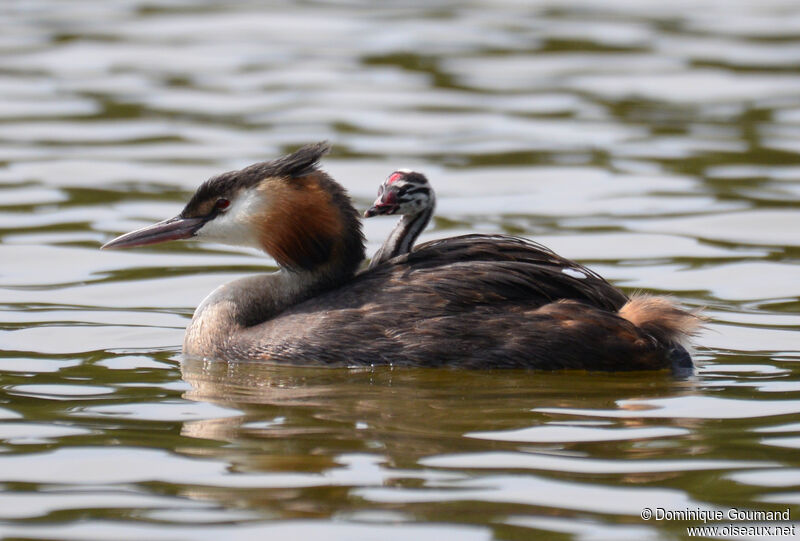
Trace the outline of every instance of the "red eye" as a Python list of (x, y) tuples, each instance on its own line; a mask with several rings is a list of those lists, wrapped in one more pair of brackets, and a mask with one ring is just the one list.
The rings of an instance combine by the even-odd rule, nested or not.
[(230, 203), (230, 201), (226, 199), (218, 199), (215, 204), (215, 208), (219, 210), (224, 210), (229, 207)]

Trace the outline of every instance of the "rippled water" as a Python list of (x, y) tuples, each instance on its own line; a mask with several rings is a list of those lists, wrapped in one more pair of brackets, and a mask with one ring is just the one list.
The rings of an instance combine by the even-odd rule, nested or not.
[[(7, 539), (532, 539), (654, 539), (683, 537), (687, 522), (640, 519), (642, 508), (791, 510), (793, 520), (800, 518), (800, 212), (800, 7), (795, 0), (642, 2), (630, 0), (423, 2), (207, 2), (123, 0), (112, 2), (27, 0), (0, 4), (0, 533)], [(198, 183), (213, 174), (258, 161), (324, 138), (336, 147), (324, 164), (365, 209), (382, 179), (399, 166), (426, 171), (439, 193), (438, 216), (426, 239), (474, 231), (524, 234), (590, 266), (626, 290), (669, 292), (690, 307), (706, 307), (709, 328), (698, 338), (697, 375), (677, 381), (665, 373), (626, 374), (545, 373), (391, 369), (320, 369), (179, 360), (183, 329), (196, 304), (216, 285), (273, 264), (252, 252), (213, 245), (175, 243), (132, 252), (100, 253), (97, 247), (114, 235), (175, 214)], [(392, 220), (372, 219), (365, 224), (372, 253), (391, 229)]]

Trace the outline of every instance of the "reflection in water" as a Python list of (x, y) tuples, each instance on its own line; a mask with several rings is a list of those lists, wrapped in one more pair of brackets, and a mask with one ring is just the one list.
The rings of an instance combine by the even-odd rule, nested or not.
[[(244, 442), (258, 440), (261, 451), (272, 448), (277, 455), (281, 446), (304, 444), (305, 450), (317, 449), (326, 454), (340, 452), (379, 452), (392, 462), (412, 465), (417, 458), (435, 454), (485, 448), (485, 441), (464, 439), (464, 435), (500, 431), (511, 431), (537, 426), (563, 426), (563, 416), (549, 413), (562, 409), (605, 409), (615, 402), (690, 395), (696, 392), (691, 382), (676, 381), (665, 373), (611, 375), (580, 372), (549, 373), (505, 370), (469, 371), (380, 367), (357, 369), (282, 366), (263, 363), (185, 359), (182, 363), (182, 376), (192, 387), (184, 397), (240, 410), (244, 415), (220, 419), (191, 421), (183, 425), (182, 434), (219, 440)], [(648, 426), (658, 426), (666, 436), (676, 433), (671, 427), (695, 427), (694, 421), (664, 419)], [(629, 429), (643, 426), (644, 421), (637, 418), (602, 423), (604, 429)], [(597, 427), (597, 420), (585, 421), (587, 427)], [(564, 388), (575, 390), (565, 397)], [(580, 422), (569, 422), (569, 426), (581, 426)], [(554, 441), (544, 440), (548, 448)], [(659, 437), (657, 430), (648, 436)]]
[[(406, 517), (425, 516), (424, 503), (435, 507), (454, 500), (483, 500), (484, 517), (504, 514), (493, 500), (540, 506), (548, 499), (530, 491), (539, 485), (544, 493), (555, 490), (570, 498), (568, 508), (628, 514), (641, 503), (637, 493), (612, 487), (678, 481), (691, 471), (717, 472), (740, 467), (747, 462), (715, 459), (688, 460), (691, 456), (712, 457), (720, 442), (700, 436), (713, 421), (689, 418), (619, 416), (614, 412), (643, 410), (668, 398), (679, 401), (699, 394), (695, 381), (676, 381), (665, 373), (633, 374), (604, 374), (577, 372), (473, 371), (377, 368), (355, 369), (284, 366), (261, 363), (183, 359), (182, 378), (192, 386), (184, 397), (242, 411), (242, 415), (184, 422), (181, 432), (183, 436), (211, 440), (218, 444), (200, 448), (186, 447), (179, 451), (224, 461), (232, 472), (284, 476), (275, 488), (269, 478), (252, 480), (262, 489), (243, 492), (234, 479), (222, 487), (184, 490), (187, 497), (250, 508), (266, 508), (282, 517), (323, 516), (332, 497), (347, 502), (344, 509), (393, 511), (403, 501)], [(586, 478), (577, 484), (546, 481), (533, 471), (581, 471)], [(516, 480), (501, 481), (492, 470), (503, 472), (523, 467), (528, 472)], [(591, 499), (592, 495), (618, 502), (608, 508)], [(672, 495), (668, 499), (679, 505), (701, 505)], [(530, 487), (515, 497), (514, 483)], [(775, 463), (749, 461), (748, 467), (770, 466)], [(575, 415), (574, 411), (598, 412), (597, 416)], [(656, 491), (650, 497), (663, 499), (669, 493)], [(686, 458), (682, 460), (665, 460), (665, 456)], [(590, 455), (605, 460), (585, 460)]]

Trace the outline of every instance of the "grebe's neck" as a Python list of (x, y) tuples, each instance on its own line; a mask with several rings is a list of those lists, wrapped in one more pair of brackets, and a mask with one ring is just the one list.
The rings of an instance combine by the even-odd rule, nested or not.
[(196, 310), (185, 336), (183, 353), (194, 356), (213, 357), (236, 346), (238, 332), (276, 317), (286, 309), (323, 292), (340, 286), (351, 280), (364, 258), (364, 245), (359, 218), (343, 188), (322, 172), (316, 171), (305, 176), (288, 180), (263, 181), (259, 191), (269, 194), (262, 198), (262, 207), (255, 213), (238, 212), (236, 203), (225, 213), (228, 221), (249, 223), (262, 248), (277, 261), (280, 271), (243, 278), (220, 286), (206, 298)]
[(319, 272), (299, 271), (281, 269), (275, 272), (244, 277), (222, 285), (206, 297), (196, 310), (184, 338), (183, 351), (185, 355), (201, 357), (220, 357), (235, 346), (239, 331), (275, 318), (283, 311), (318, 294), (348, 281), (352, 274), (335, 273), (328, 269)]
[(433, 207), (427, 207), (418, 214), (410, 215), (403, 215), (384, 243), (375, 254), (370, 263), (369, 268), (373, 268), (381, 263), (399, 255), (409, 252), (413, 246), (416, 240), (431, 220), (434, 211)]

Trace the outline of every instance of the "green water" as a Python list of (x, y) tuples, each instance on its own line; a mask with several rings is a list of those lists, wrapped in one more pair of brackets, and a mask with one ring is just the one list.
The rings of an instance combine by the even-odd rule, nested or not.
[[(793, 525), (800, 515), (800, 212), (800, 6), (789, 0), (713, 2), (566, 1), (520, 2), (232, 2), (32, 0), (0, 4), (0, 538), (9, 540), (400, 539), (680, 539), (699, 521), (641, 519), (643, 509), (790, 511), (790, 522), (756, 521), (761, 526)], [(606, 374), (406, 369), (322, 369), (180, 359), (183, 330), (195, 306), (219, 283), (274, 267), (274, 262), (250, 251), (199, 243), (172, 243), (131, 252), (99, 252), (99, 246), (117, 234), (176, 214), (199, 183), (211, 175), (273, 157), (306, 143), (325, 139), (335, 147), (323, 164), (365, 210), (385, 176), (401, 166), (425, 171), (438, 192), (437, 219), (421, 240), (472, 232), (523, 234), (589, 266), (625, 290), (668, 293), (690, 308), (703, 308), (709, 325), (696, 340), (697, 374), (680, 381), (666, 373)], [(365, 221), (370, 254), (387, 238), (393, 219)], [(725, 518), (716, 525), (755, 525)]]

